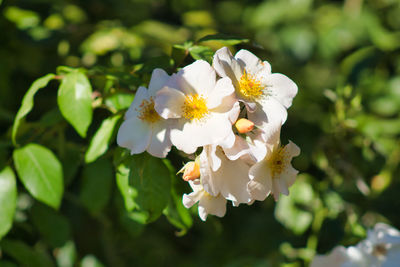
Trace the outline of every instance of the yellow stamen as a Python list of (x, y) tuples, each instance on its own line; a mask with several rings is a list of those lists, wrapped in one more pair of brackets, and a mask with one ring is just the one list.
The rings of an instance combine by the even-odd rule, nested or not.
[(244, 97), (249, 100), (253, 100), (258, 99), (263, 95), (264, 86), (261, 83), (261, 81), (257, 80), (254, 76), (248, 73), (244, 70), (243, 74), (240, 79), (239, 84), (239, 90), (243, 97)]
[(276, 176), (282, 173), (287, 163), (287, 158), (285, 154), (286, 154), (284, 147), (279, 147), (272, 152), (272, 154), (268, 160), (268, 164), (271, 171), (271, 174), (272, 178), (276, 178)]
[(149, 123), (154, 123), (161, 119), (161, 118), (154, 108), (154, 101), (151, 97), (149, 100), (143, 100), (139, 107), (140, 108), (139, 113), (140, 113), (138, 117), (140, 119)]
[(204, 118), (210, 113), (207, 107), (206, 103), (206, 99), (205, 99), (197, 94), (190, 94), (185, 97), (184, 105), (182, 107), (183, 117), (189, 120), (200, 120)]

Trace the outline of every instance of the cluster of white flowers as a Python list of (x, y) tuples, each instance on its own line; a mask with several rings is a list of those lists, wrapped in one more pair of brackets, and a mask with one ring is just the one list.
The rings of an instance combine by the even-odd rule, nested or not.
[(310, 267), (396, 267), (400, 266), (400, 232), (396, 229), (386, 224), (379, 223), (375, 225), (374, 229), (368, 231), (367, 238), (359, 243), (355, 246), (346, 247), (340, 246), (336, 247), (329, 255), (316, 255)]
[(117, 142), (120, 146), (130, 149), (133, 155), (146, 151), (156, 157), (166, 157), (172, 145), (187, 154), (193, 154), (202, 146), (202, 151), (195, 161), (188, 162), (182, 169), (184, 180), (189, 182), (194, 192), (183, 195), (183, 204), (188, 208), (198, 202), (199, 217), (203, 220), (210, 214), (222, 217), (226, 211), (226, 204), (229, 199), (235, 207), (242, 203), (251, 204), (256, 200), (262, 201), (271, 193), (277, 201), (280, 193), (288, 195), (288, 189), (294, 182), (298, 172), (291, 166), (291, 159), (300, 154), (300, 149), (292, 142), (283, 147), (280, 142), (280, 130), (287, 118), (287, 111), (298, 90), (296, 84), (283, 74), (271, 73), (271, 65), (266, 61), (262, 61), (248, 50), (241, 50), (233, 57), (228, 48), (224, 47), (215, 52), (212, 66), (204, 60), (196, 61), (170, 76), (164, 71), (158, 68), (153, 71), (148, 90), (140, 86), (134, 100), (126, 114), (125, 119), (118, 133)]

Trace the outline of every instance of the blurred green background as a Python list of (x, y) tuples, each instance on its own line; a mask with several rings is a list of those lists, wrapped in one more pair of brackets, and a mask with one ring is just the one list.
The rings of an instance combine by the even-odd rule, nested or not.
[[(12, 229), (0, 243), (0, 266), (137, 266), (307, 266), (315, 253), (326, 253), (336, 245), (353, 245), (366, 236), (366, 230), (380, 220), (400, 229), (399, 166), (400, 152), (400, 3), (396, 0), (271, 0), (267, 1), (155, 0), (0, 0), (0, 165), (10, 165), (12, 161), (11, 127), (23, 96), (34, 80), (48, 73), (55, 73), (58, 66), (86, 68), (95, 93), (113, 92), (97, 104), (87, 138), (81, 138), (61, 117), (57, 109), (57, 82), (52, 82), (35, 96), (35, 106), (22, 127), (22, 139), (44, 144), (56, 153), (64, 167), (65, 192), (60, 210), (56, 211), (34, 200), (19, 182), (17, 208)], [(206, 223), (199, 221), (196, 208), (191, 210), (192, 217), (179, 218), (182, 222), (172, 222), (167, 210), (156, 222), (144, 225), (139, 213), (124, 210), (111, 162), (114, 153), (120, 153), (114, 141), (106, 154), (92, 165), (84, 163), (84, 155), (91, 138), (105, 118), (115, 111), (123, 112), (129, 105), (137, 87), (148, 82), (152, 68), (161, 67), (170, 73), (198, 58), (209, 60), (213, 51), (228, 43), (233, 52), (245, 48), (271, 63), (273, 72), (284, 73), (298, 84), (299, 90), (282, 131), (283, 144), (290, 139), (303, 150), (293, 163), (300, 174), (288, 197), (282, 197), (276, 204), (271, 197), (251, 206), (229, 207), (224, 218), (209, 217)], [(182, 192), (190, 193), (190, 188), (178, 177), (172, 177), (173, 197), (180, 201)], [(197, 41), (205, 35), (221, 33), (238, 38), (227, 41)], [(179, 169), (184, 159), (174, 150), (169, 157), (170, 170)], [(86, 177), (98, 176), (100, 171), (104, 177), (100, 182)], [(100, 187), (96, 193), (89, 190)]]

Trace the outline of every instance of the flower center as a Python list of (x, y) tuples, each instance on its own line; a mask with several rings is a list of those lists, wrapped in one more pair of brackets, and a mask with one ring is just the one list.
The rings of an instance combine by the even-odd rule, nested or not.
[(248, 73), (244, 70), (243, 74), (240, 79), (239, 84), (239, 89), (241, 94), (247, 99), (252, 100), (259, 99), (263, 94), (264, 87), (259, 80), (258, 80), (252, 75)]
[(272, 178), (273, 178), (282, 173), (282, 172), (285, 168), (286, 164), (286, 160), (284, 147), (280, 147), (274, 151), (271, 156), (268, 162), (271, 172), (271, 174)]
[(138, 118), (149, 123), (153, 123), (157, 122), (161, 118), (154, 108), (154, 102), (153, 98), (148, 99), (150, 100), (143, 100), (139, 107), (140, 109)]
[(206, 101), (203, 97), (198, 95), (199, 94), (190, 94), (185, 97), (185, 99), (184, 103), (182, 107), (183, 117), (191, 121), (194, 120), (200, 120), (207, 116), (209, 113), (209, 111), (206, 105)]

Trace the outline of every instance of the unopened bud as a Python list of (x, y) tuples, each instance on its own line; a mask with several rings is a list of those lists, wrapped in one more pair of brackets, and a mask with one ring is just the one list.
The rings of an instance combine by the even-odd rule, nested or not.
[(186, 165), (182, 168), (183, 174), (182, 179), (185, 181), (189, 181), (194, 180), (200, 177), (200, 167), (198, 163), (194, 161), (192, 161), (185, 164)]
[(235, 126), (237, 129), (239, 133), (244, 134), (242, 133), (247, 133), (253, 130), (254, 126), (254, 123), (248, 119), (242, 118), (241, 119), (237, 120), (235, 124)]

